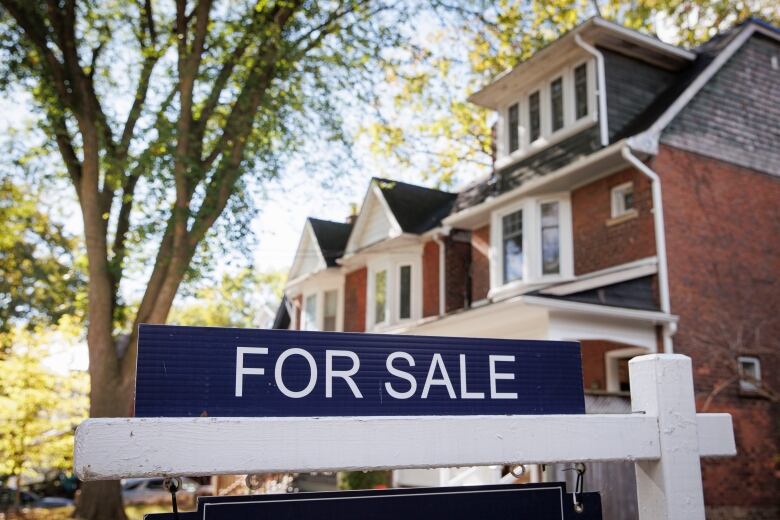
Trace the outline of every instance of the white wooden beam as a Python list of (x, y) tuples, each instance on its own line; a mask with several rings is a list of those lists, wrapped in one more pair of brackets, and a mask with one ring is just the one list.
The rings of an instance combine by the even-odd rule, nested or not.
[[(650, 460), (660, 457), (657, 418), (633, 413), (629, 415), (607, 415), (394, 417), (298, 418), (149, 418), (93, 419), (84, 422), (76, 431), (75, 464), (77, 475), (85, 480), (151, 476), (234, 474), (291, 471), (301, 472), (385, 468), (418, 468), (525, 463), (545, 463), (587, 461)], [(733, 454), (733, 440), (730, 417), (726, 414), (712, 414), (707, 419), (706, 438), (702, 443), (702, 455), (718, 456)]]

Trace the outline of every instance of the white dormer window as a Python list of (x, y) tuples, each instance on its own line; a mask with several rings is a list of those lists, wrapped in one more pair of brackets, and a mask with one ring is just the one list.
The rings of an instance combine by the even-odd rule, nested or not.
[(369, 330), (383, 329), (421, 318), (422, 306), (421, 251), (417, 253), (391, 253), (381, 260), (368, 264), (368, 284), (367, 313)]
[(570, 203), (568, 194), (545, 197), (533, 197), (522, 200), (495, 211), (491, 220), (491, 297), (510, 292), (519, 291), (533, 285), (564, 279), (573, 276), (571, 217)]
[(595, 123), (597, 119), (595, 74), (593, 60), (575, 62), (561, 69), (557, 69), (542, 82), (531, 86), (509, 101), (500, 113), (499, 129), (500, 137), (498, 144), (498, 167), (504, 166), (515, 160), (526, 156), (574, 134)]

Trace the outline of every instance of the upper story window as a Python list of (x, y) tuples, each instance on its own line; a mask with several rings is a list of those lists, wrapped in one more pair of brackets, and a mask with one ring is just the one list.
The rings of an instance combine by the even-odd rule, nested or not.
[(500, 112), (498, 151), (498, 167), (515, 159), (534, 152), (568, 136), (594, 123), (597, 118), (595, 91), (595, 75), (593, 62), (589, 60), (577, 62), (555, 71), (540, 84), (533, 85), (506, 105), (504, 110)]
[(567, 194), (547, 197), (528, 198), (495, 211), (491, 220), (491, 296), (503, 291), (560, 278), (571, 277), (573, 272), (570, 201)]
[(519, 125), (519, 104), (515, 104), (510, 107), (508, 112), (509, 130), (509, 150), (511, 154), (519, 148), (519, 134), (520, 130)]
[(746, 392), (753, 392), (758, 391), (761, 383), (761, 368), (759, 359), (757, 357), (749, 356), (740, 356), (738, 360), (740, 384), (740, 390)]
[(369, 329), (390, 327), (407, 320), (420, 319), (422, 310), (421, 254), (390, 254), (391, 260), (384, 259), (377, 262), (369, 263), (367, 318)]
[(317, 294), (315, 293), (307, 296), (304, 301), (303, 317), (302, 330), (317, 330), (316, 308), (317, 304)]
[(615, 218), (634, 213), (634, 191), (632, 182), (628, 182), (614, 187), (611, 191), (611, 217)]
[(324, 301), (323, 305), (324, 309), (323, 314), (323, 325), (322, 329), (325, 331), (337, 331), (338, 300), (338, 290), (331, 290), (324, 292)]

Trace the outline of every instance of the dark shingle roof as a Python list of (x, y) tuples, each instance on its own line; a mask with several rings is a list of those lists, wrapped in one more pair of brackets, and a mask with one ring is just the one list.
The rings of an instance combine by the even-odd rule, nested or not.
[(274, 329), (288, 329), (291, 321), (287, 306), (287, 301), (286, 296), (283, 296), (275, 315), (272, 327)]
[(439, 225), (442, 219), (449, 215), (456, 200), (457, 194), (442, 191), (391, 180), (379, 178), (372, 179), (381, 190), (390, 209), (404, 232), (408, 233), (421, 234)]
[(328, 267), (336, 266), (336, 259), (342, 256), (345, 248), (352, 228), (352, 224), (329, 221), (313, 218), (309, 218), (310, 223), (318, 244)]
[(660, 307), (656, 301), (653, 289), (653, 276), (646, 276), (563, 296), (557, 296), (544, 293), (544, 290), (531, 292), (531, 295), (558, 300), (634, 309), (658, 311)]

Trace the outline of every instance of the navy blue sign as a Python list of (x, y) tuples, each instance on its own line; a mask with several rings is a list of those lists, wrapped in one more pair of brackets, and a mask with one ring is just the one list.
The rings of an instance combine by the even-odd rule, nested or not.
[(140, 325), (135, 413), (139, 417), (266, 417), (551, 414), (581, 414), (585, 412), (579, 343), (572, 342), (535, 341), (414, 336)]
[[(521, 520), (602, 520), (600, 497), (598, 493), (578, 494), (577, 499), (583, 510), (575, 513), (573, 496), (566, 493), (563, 482), (542, 484), (478, 486), (355, 491), (347, 492), (329, 492), (223, 497), (201, 497), (198, 501), (198, 511), (191, 517), (206, 520), (254, 520), (270, 518), (277, 520), (303, 520), (307, 519), (328, 520), (361, 519), (384, 520), (452, 520), (482, 518), (511, 518)], [(173, 517), (165, 515), (146, 515), (148, 520), (161, 520)]]

